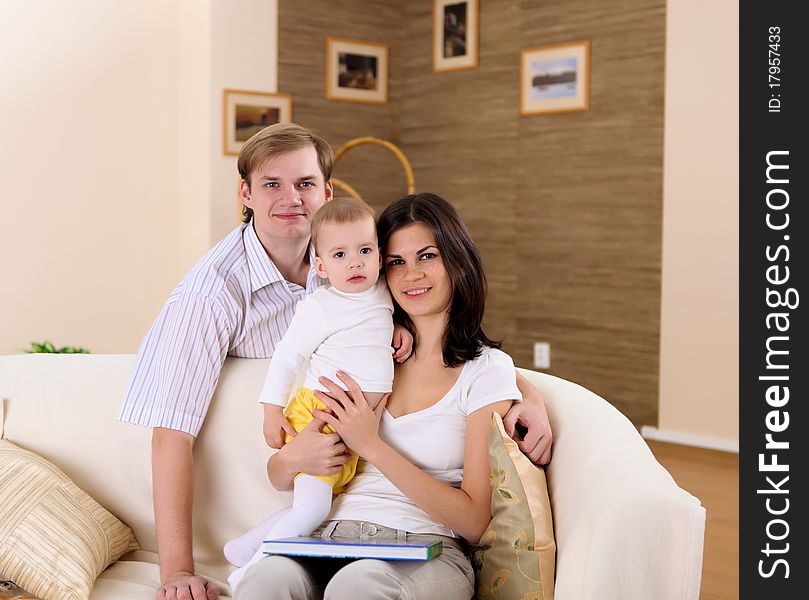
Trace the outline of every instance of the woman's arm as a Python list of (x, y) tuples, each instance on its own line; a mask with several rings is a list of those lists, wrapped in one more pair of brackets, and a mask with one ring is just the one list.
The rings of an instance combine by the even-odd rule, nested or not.
[[(506, 431), (517, 443), (522, 452), (533, 462), (540, 465), (548, 464), (551, 459), (553, 435), (543, 397), (537, 388), (517, 371), (516, 375), (518, 387), (523, 396), (523, 402), (515, 403), (508, 411), (503, 421)], [(518, 423), (528, 430), (524, 436), (520, 436), (516, 427)]]
[(337, 374), (350, 390), (348, 394), (327, 380), (321, 380), (334, 398), (318, 392), (317, 395), (335, 414), (316, 412), (316, 416), (331, 424), (347, 445), (382, 472), (395, 486), (428, 515), (473, 543), (477, 542), (491, 520), (487, 437), (492, 411), (503, 415), (511, 404), (510, 400), (490, 404), (470, 414), (467, 420), (464, 463), (464, 475), (461, 488), (455, 488), (432, 477), (413, 464), (381, 439), (378, 434), (379, 421), (386, 402), (386, 398), (372, 411), (354, 382), (348, 376)]

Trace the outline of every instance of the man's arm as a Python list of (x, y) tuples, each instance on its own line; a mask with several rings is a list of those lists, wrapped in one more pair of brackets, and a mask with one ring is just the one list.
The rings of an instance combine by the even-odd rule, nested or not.
[(161, 588), (157, 590), (156, 599), (182, 597), (197, 600), (214, 600), (219, 597), (219, 587), (194, 573), (194, 565), (192, 553), (192, 511), (194, 478), (193, 451), (194, 437), (184, 432), (163, 428), (154, 428), (152, 439), (152, 468), (154, 508), (160, 567)]
[[(514, 403), (503, 419), (505, 429), (509, 436), (517, 441), (518, 447), (535, 463), (541, 465), (547, 464), (551, 461), (553, 435), (543, 397), (537, 388), (518, 372), (516, 374), (517, 385), (523, 397), (523, 401)], [(522, 438), (517, 431), (518, 423), (528, 430)]]

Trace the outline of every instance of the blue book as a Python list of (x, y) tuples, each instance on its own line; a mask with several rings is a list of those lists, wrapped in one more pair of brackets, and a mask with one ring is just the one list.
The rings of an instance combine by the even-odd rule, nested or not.
[(443, 546), (441, 541), (427, 542), (398, 542), (394, 540), (349, 539), (342, 539), (311, 537), (304, 536), (263, 541), (263, 550), (264, 554), (275, 554), (293, 556), (336, 558), (371, 558), (385, 560), (410, 560), (423, 561), (432, 559), (441, 554)]

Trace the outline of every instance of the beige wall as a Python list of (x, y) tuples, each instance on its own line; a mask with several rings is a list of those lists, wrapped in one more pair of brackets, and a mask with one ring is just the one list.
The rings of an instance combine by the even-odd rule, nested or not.
[(738, 445), (738, 137), (738, 3), (727, 0), (706, 3), (698, 0), (671, 0), (668, 5), (667, 44), (662, 309), (659, 429), (664, 433), (712, 439)]
[(206, 251), (240, 223), (237, 189), (239, 180), (236, 165), (236, 157), (223, 155), (223, 89), (232, 89), (277, 92), (277, 0), (176, 0), (180, 11), (178, 33), (179, 58), (177, 120), (179, 144), (177, 157), (178, 177), (177, 203), (179, 207), (180, 270), (175, 280), (193, 266)]
[(83, 1), (3, 2), (0, 6), (0, 120), (0, 263), (2, 267), (0, 353), (13, 353), (47, 337), (59, 345), (81, 345), (95, 352), (132, 352), (177, 276), (179, 241), (172, 235), (178, 224), (177, 193), (177, 6), (162, 0), (127, 2)]
[[(214, 0), (212, 13), (211, 56), (210, 68), (211, 78), (209, 93), (213, 110), (210, 117), (211, 133), (214, 144), (210, 152), (211, 196), (214, 200), (211, 204), (211, 215), (208, 238), (212, 244), (225, 237), (239, 222), (237, 184), (239, 180), (236, 165), (237, 158), (233, 156), (224, 156), (222, 152), (222, 137), (223, 89), (232, 89), (277, 92), (277, 0)], [(202, 254), (198, 252), (194, 258), (194, 263)]]
[(3, 287), (0, 296), (0, 354), (20, 352), (32, 341), (52, 340), (57, 345), (84, 346), (97, 353), (133, 353), (173, 286), (201, 255), (236, 225), (236, 158), (222, 156), (222, 87), (275, 91), (277, 3), (273, 0), (131, 0), (111, 2), (106, 0), (46, 1), (0, 3), (0, 19), (2, 144), (0, 148), (0, 248)]

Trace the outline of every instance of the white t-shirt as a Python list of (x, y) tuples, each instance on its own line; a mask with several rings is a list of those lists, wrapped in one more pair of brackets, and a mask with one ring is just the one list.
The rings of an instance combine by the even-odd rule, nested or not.
[[(456, 382), (443, 398), (428, 408), (395, 418), (385, 410), (379, 429), (381, 438), (411, 462), (437, 479), (459, 488), (463, 478), (464, 448), (468, 415), (484, 406), (504, 400), (522, 400), (518, 387), (512, 358), (500, 350), (484, 347), (479, 357), (465, 363)], [(456, 537), (455, 533), (432, 519), (397, 488), (374, 466), (360, 458), (356, 475), (345, 492), (337, 497), (329, 520), (351, 519), (370, 522), (414, 533), (428, 533)]]
[(327, 391), (318, 381), (318, 377), (324, 376), (342, 386), (335, 374), (338, 369), (350, 375), (364, 392), (391, 392), (394, 368), (392, 343), (393, 329), (392, 313), (394, 308), (385, 280), (381, 279), (371, 288), (363, 292), (351, 293), (342, 292), (331, 286), (321, 287), (298, 303), (295, 314), (282, 340), (276, 347), (260, 398), (260, 402), (285, 406), (292, 392), (300, 368), (306, 360), (310, 360), (302, 387)]

